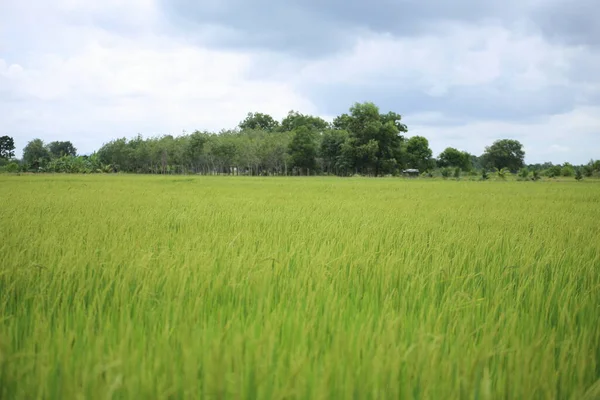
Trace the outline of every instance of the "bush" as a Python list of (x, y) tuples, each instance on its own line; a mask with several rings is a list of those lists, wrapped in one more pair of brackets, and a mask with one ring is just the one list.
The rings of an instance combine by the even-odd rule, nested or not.
[(459, 179), (460, 179), (461, 173), (461, 168), (457, 167), (454, 170), (454, 178)]
[(566, 177), (570, 177), (574, 176), (576, 172), (573, 166), (569, 165), (566, 165), (561, 168), (561, 176)]
[(529, 177), (529, 170), (526, 168), (521, 168), (519, 171), (518, 176), (520, 179), (525, 180)]
[(577, 168), (575, 172), (575, 178), (578, 182), (579, 181), (583, 179), (583, 174), (581, 168)]
[(496, 173), (499, 179), (505, 180), (508, 174), (510, 174), (510, 172), (507, 168), (497, 169), (496, 167)]
[(441, 174), (444, 179), (447, 179), (451, 174), (451, 169), (446, 167), (441, 169)]
[(19, 172), (20, 169), (19, 164), (13, 161), (7, 164), (2, 167), (0, 167), (0, 171), (8, 173), (15, 173)]
[(489, 179), (489, 175), (486, 169), (484, 169), (486, 168), (482, 169), (481, 178), (483, 180), (487, 180)]

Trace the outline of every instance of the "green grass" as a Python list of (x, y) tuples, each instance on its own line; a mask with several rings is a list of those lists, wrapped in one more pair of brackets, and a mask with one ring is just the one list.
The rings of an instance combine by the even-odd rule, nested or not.
[(104, 176), (0, 176), (0, 399), (175, 399), (179, 398), (342, 399), (391, 398), (414, 399), (571, 399), (592, 398), (600, 376), (600, 184), (591, 182), (470, 182), (388, 179)]

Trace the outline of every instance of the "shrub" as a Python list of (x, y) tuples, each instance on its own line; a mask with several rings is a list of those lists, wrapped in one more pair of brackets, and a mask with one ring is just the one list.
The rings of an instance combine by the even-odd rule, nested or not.
[(525, 180), (529, 177), (529, 170), (526, 168), (521, 168), (519, 171), (518, 176), (520, 179)]
[(487, 180), (489, 179), (489, 175), (486, 169), (484, 169), (486, 168), (482, 169), (481, 178), (483, 180)]
[(457, 167), (454, 170), (454, 178), (459, 179), (460, 179), (461, 173), (461, 168)]

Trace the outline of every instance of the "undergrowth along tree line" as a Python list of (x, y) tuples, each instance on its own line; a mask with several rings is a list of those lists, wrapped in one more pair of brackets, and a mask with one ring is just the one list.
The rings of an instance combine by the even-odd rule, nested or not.
[(370, 176), (399, 175), (406, 169), (418, 170), (423, 175), (459, 178), (463, 174), (487, 176), (487, 171), (494, 171), (501, 178), (509, 174), (517, 174), (520, 179), (535, 179), (540, 176), (556, 177), (561, 176), (582, 178), (600, 175), (600, 161), (590, 161), (587, 165), (576, 166), (566, 163), (562, 165), (546, 164), (525, 165), (525, 154), (521, 142), (511, 139), (499, 139), (486, 148), (484, 154), (478, 156), (449, 146), (435, 158), (426, 137), (420, 136), (407, 137), (408, 130), (400, 115), (394, 112), (382, 113), (373, 102), (355, 103), (347, 112), (328, 122), (321, 118), (292, 111), (280, 122), (265, 113), (249, 113), (236, 129), (218, 132), (198, 131), (178, 136), (168, 135), (146, 138), (139, 135), (131, 139), (123, 138), (112, 140), (90, 155), (78, 155), (76, 149), (70, 141), (57, 141), (46, 144), (40, 139), (34, 139), (25, 146), (21, 161), (14, 158), (14, 140), (8, 136), (0, 137), (0, 169), (6, 172), (104, 173), (115, 172), (158, 174), (247, 175), (335, 175), (342, 176), (359, 175)]

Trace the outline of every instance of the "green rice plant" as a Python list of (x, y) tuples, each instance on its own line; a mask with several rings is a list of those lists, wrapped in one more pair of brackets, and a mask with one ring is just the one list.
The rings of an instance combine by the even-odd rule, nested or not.
[(94, 175), (0, 175), (0, 211), (0, 399), (173, 399), (177, 398), (270, 399), (406, 398), (417, 399), (593, 399), (600, 375), (600, 229), (600, 184), (570, 181), (541, 183), (444, 181), (432, 179), (300, 178), (135, 176), (102, 174)]

